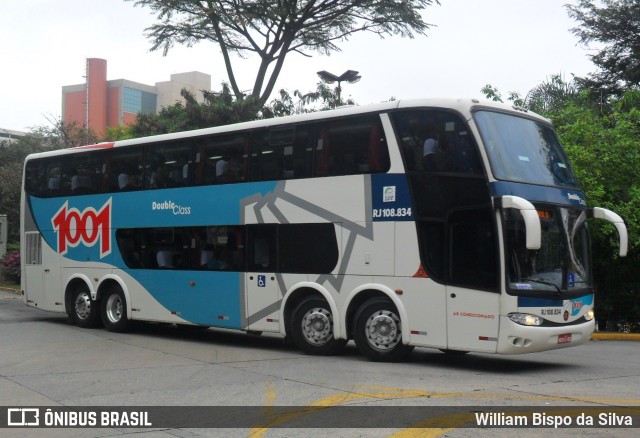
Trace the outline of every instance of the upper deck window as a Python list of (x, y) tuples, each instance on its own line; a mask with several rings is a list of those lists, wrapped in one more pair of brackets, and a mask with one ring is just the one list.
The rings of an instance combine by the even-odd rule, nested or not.
[(474, 117), (477, 124), (489, 158), (494, 177), (498, 179), (535, 184), (553, 186), (565, 186), (576, 187), (577, 183), (566, 156), (553, 130), (549, 125), (527, 118), (496, 112), (483, 110), (475, 112)]
[(393, 116), (407, 171), (416, 171), (442, 173), (470, 174), (483, 175), (482, 165), (476, 145), (466, 124), (459, 115), (449, 111), (424, 109), (397, 112)]

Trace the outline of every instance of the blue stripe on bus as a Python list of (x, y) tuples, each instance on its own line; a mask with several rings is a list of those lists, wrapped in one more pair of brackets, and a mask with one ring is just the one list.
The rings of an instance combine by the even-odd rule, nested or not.
[[(58, 250), (58, 234), (53, 229), (52, 220), (67, 201), (67, 209), (76, 209), (82, 214), (88, 207), (98, 210), (111, 199), (111, 237), (112, 255), (116, 248), (115, 233), (118, 228), (189, 226), (220, 225), (236, 225), (241, 224), (243, 201), (251, 199), (258, 200), (276, 188), (276, 182), (263, 182), (232, 185), (224, 185), (114, 193), (63, 198), (47, 198), (43, 199), (30, 197), (29, 201), (34, 219), (39, 230), (50, 247)], [(112, 264), (116, 267), (125, 267), (120, 257), (104, 256), (100, 257), (99, 245), (88, 246), (81, 243), (74, 246), (68, 244), (65, 258), (77, 261), (99, 261)]]
[(518, 296), (518, 307), (563, 307), (563, 300), (548, 299), (531, 297), (526, 297)]
[[(167, 311), (167, 317), (172, 313), (190, 322), (203, 325), (231, 328), (241, 328), (241, 272), (209, 272), (165, 270), (127, 270)], [(135, 299), (131, 306), (136, 307)]]
[[(561, 299), (551, 299), (531, 297), (519, 296), (517, 307), (564, 307), (565, 301)], [(589, 305), (593, 304), (593, 294), (588, 294), (581, 297), (571, 299), (566, 301), (571, 301), (572, 303), (576, 303), (580, 302), (583, 305)]]
[(372, 188), (372, 219), (374, 222), (381, 221), (407, 221), (414, 220), (414, 215), (407, 177), (405, 174), (371, 174)]
[(497, 181), (490, 184), (490, 192), (493, 197), (508, 195), (518, 196), (533, 202), (541, 202), (553, 204), (574, 206), (586, 208), (585, 196), (579, 189), (571, 190), (564, 188), (559, 188), (527, 184), (505, 181)]

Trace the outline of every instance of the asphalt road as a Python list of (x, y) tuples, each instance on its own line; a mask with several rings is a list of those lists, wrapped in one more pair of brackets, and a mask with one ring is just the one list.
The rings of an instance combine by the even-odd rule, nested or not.
[[(244, 437), (346, 436), (350, 437), (485, 436), (574, 436), (579, 429), (481, 429), (464, 427), (469, 419), (448, 411), (448, 407), (472, 407), (477, 412), (529, 406), (539, 410), (563, 409), (562, 414), (575, 418), (581, 413), (599, 412), (603, 408), (625, 406), (638, 408), (640, 404), (640, 346), (637, 342), (593, 341), (580, 347), (522, 356), (502, 356), (479, 354), (449, 356), (435, 350), (417, 349), (402, 363), (377, 363), (366, 361), (351, 343), (343, 354), (335, 357), (309, 357), (288, 346), (275, 336), (258, 336), (219, 330), (184, 330), (168, 325), (155, 324), (137, 325), (131, 333), (118, 334), (99, 329), (82, 329), (68, 324), (65, 316), (26, 307), (18, 296), (0, 291), (0, 406), (6, 407), (181, 406), (248, 406), (267, 410), (279, 406), (363, 406), (361, 410), (339, 413), (364, 417), (357, 420), (365, 425), (383, 422), (378, 416), (402, 415), (415, 406), (431, 409), (441, 421), (412, 424), (432, 428), (376, 427), (329, 428), (335, 424), (332, 419), (326, 426), (305, 429), (280, 427), (304, 418), (305, 413), (293, 413), (274, 421), (229, 429), (170, 427), (137, 429), (122, 427), (83, 429), (34, 429), (16, 428), (0, 429), (0, 436), (89, 437), (126, 436), (147, 437), (235, 436)], [(578, 431), (582, 436), (640, 436), (639, 417), (635, 415), (632, 427), (624, 429), (587, 427)]]

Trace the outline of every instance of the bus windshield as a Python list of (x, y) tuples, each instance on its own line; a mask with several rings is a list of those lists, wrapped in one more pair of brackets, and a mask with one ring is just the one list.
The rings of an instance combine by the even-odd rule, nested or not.
[(585, 220), (586, 211), (547, 205), (536, 205), (542, 228), (542, 249), (533, 251), (526, 248), (525, 225), (521, 215), (517, 211), (506, 210), (504, 218), (505, 222), (508, 266), (508, 286), (513, 294), (528, 294), (535, 292), (553, 296), (561, 296), (566, 292), (583, 292), (592, 288), (591, 279), (591, 269), (588, 232)]
[(474, 116), (489, 158), (494, 176), (497, 179), (551, 186), (577, 187), (577, 181), (570, 167), (566, 156), (551, 126), (530, 119), (492, 111), (481, 110), (476, 112)]

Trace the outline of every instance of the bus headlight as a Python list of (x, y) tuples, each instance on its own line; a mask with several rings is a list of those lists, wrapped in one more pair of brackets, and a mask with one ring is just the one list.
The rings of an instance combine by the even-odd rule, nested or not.
[(517, 313), (512, 313), (508, 315), (509, 319), (518, 324), (528, 326), (540, 326), (543, 322), (543, 318), (533, 315), (529, 314)]
[(593, 317), (595, 316), (594, 311), (595, 310), (591, 309), (589, 311), (585, 313), (584, 317), (586, 321), (590, 321), (595, 318)]

